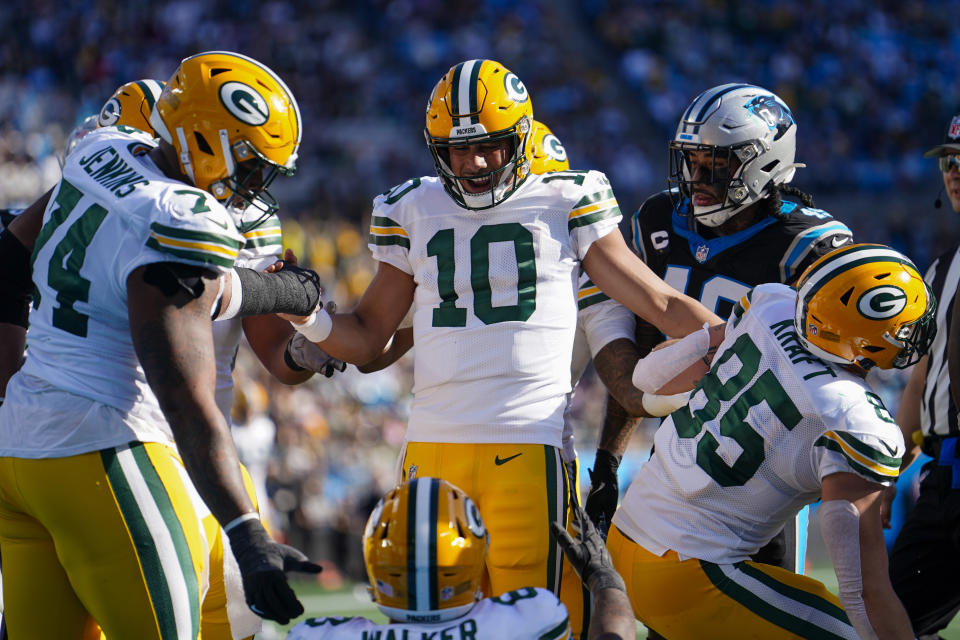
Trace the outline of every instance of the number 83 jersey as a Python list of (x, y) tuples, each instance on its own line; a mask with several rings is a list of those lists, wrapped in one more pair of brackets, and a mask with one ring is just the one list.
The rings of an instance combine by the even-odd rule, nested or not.
[(530, 176), (511, 197), (494, 207), (477, 211), (462, 209), (450, 198), (437, 178), (427, 177), (410, 180), (375, 199), (369, 244), (375, 258), (411, 275), (416, 283), (413, 306), (413, 325), (415, 341), (414, 396), (406, 439), (419, 442), (524, 443), (560, 446), (566, 395), (570, 390), (570, 365), (577, 318), (577, 290), (580, 263), (593, 241), (616, 229), (621, 213), (605, 175), (596, 171), (570, 171)]
[(801, 347), (793, 325), (796, 291), (780, 283), (757, 286), (736, 305), (711, 368), (694, 391), (688, 405), (672, 413), (656, 432), (654, 453), (629, 488), (613, 522), (622, 532), (651, 552), (661, 555), (670, 548), (680, 554), (680, 559), (697, 558), (721, 565), (745, 560), (768, 542), (801, 507), (820, 498), (822, 478), (837, 472), (853, 473), (884, 486), (896, 480), (905, 446), (899, 427), (862, 378), (817, 358)]

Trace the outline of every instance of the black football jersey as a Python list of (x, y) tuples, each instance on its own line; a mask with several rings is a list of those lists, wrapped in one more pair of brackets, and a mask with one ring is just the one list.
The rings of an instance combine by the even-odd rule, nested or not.
[(735, 302), (756, 285), (772, 282), (791, 283), (817, 258), (838, 247), (852, 242), (852, 233), (848, 227), (821, 209), (810, 208), (789, 200), (782, 200), (781, 217), (766, 217), (732, 235), (704, 239), (697, 231), (686, 212), (691, 205), (688, 198), (679, 198), (675, 208), (669, 192), (663, 191), (647, 199), (631, 219), (633, 248), (653, 271), (676, 289), (698, 300), (721, 318), (728, 317)]

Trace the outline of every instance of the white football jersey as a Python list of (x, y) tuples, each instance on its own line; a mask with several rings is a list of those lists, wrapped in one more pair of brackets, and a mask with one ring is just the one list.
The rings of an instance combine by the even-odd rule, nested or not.
[(409, 441), (436, 442), (501, 442), (536, 443), (560, 446), (577, 314), (579, 264), (594, 241), (617, 228), (621, 213), (606, 177), (598, 171), (571, 171), (530, 176), (510, 198), (489, 210), (470, 211), (456, 205), (436, 177), (415, 178), (375, 199), (369, 244), (375, 258), (412, 275), (417, 285), (413, 305), (413, 326), (416, 347), (414, 396), (407, 435)]
[(429, 624), (419, 623), (403, 623), (377, 624), (366, 618), (358, 617), (347, 618), (341, 617), (312, 618), (298, 624), (288, 633), (287, 640), (420, 640), (448, 638), (454, 640), (563, 640), (572, 637), (566, 608), (552, 592), (539, 588), (525, 588), (481, 600), (465, 615), (446, 622)]
[[(25, 385), (12, 381), (7, 400), (16, 402), (18, 387), (26, 394), (42, 389), (51, 399), (49, 406), (68, 407), (69, 401), (59, 402), (48, 394), (57, 391), (107, 406), (126, 416), (121, 424), (99, 427), (99, 420), (65, 420), (62, 412), (51, 412), (48, 423), (31, 425), (31, 430), (0, 429), (0, 455), (43, 457), (71, 454), (114, 446), (134, 440), (172, 442), (172, 436), (136, 357), (131, 338), (128, 318), (126, 279), (134, 269), (154, 262), (181, 262), (223, 272), (231, 268), (244, 242), (227, 210), (208, 193), (162, 174), (147, 154), (156, 146), (150, 136), (126, 127), (105, 127), (85, 136), (66, 160), (62, 177), (44, 215), (44, 222), (33, 251), (33, 279), (37, 290), (27, 338), (29, 357), (19, 375), (31, 381)], [(43, 400), (32, 404), (43, 408)]]
[(634, 341), (635, 325), (635, 316), (630, 310), (605, 295), (589, 278), (586, 274), (582, 273), (579, 280), (578, 301), (578, 318), (571, 360), (571, 387), (564, 415), (564, 427), (562, 439), (562, 459), (566, 462), (572, 461), (576, 456), (573, 427), (570, 415), (572, 402), (575, 389), (587, 366), (602, 348), (614, 340), (624, 338)]
[(695, 558), (722, 564), (743, 561), (767, 543), (800, 508), (820, 498), (822, 478), (837, 472), (851, 472), (885, 486), (896, 480), (905, 449), (901, 431), (878, 397), (861, 378), (811, 355), (800, 344), (793, 325), (796, 291), (783, 284), (766, 284), (756, 287), (736, 305), (711, 369), (692, 394), (690, 403), (669, 416), (655, 434), (655, 452), (631, 484), (612, 522), (628, 536), (656, 555), (675, 549), (682, 559)]
[[(234, 385), (233, 374), (238, 347), (243, 334), (241, 318), (214, 321), (213, 331), (216, 365), (216, 400), (218, 406), (230, 424)], [(244, 245), (240, 251), (234, 265), (261, 271), (282, 257), (282, 241), (280, 219), (274, 214), (255, 228), (243, 233)], [(244, 222), (250, 217), (259, 218), (260, 211), (248, 209), (244, 214)]]

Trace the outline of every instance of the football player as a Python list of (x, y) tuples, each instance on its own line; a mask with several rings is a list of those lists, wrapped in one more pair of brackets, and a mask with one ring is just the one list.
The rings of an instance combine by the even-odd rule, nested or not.
[[(927, 352), (935, 332), (936, 299), (907, 257), (882, 245), (857, 244), (838, 249), (812, 263), (793, 288), (779, 284), (758, 285), (735, 305), (712, 365), (692, 393), (689, 404), (671, 414), (656, 433), (654, 455), (641, 468), (614, 517), (607, 544), (639, 619), (670, 639), (835, 637), (840, 638), (913, 638), (908, 618), (890, 583), (880, 515), (881, 494), (896, 478), (905, 446), (897, 424), (863, 379), (870, 368), (908, 368)], [(839, 582), (839, 600), (814, 579), (750, 560), (802, 506), (822, 498), (817, 517)], [(707, 371), (700, 352), (685, 338), (641, 360), (642, 378), (654, 392), (687, 365)]]
[[(553, 593), (543, 588), (520, 588), (495, 597), (483, 598), (481, 585), (490, 537), (475, 503), (461, 490), (445, 480), (425, 476), (402, 483), (380, 500), (368, 519), (363, 538), (364, 557), (373, 601), (391, 623), (382, 625), (361, 617), (332, 617), (308, 619), (292, 628), (287, 640), (329, 640), (382, 637), (409, 638), (451, 638), (485, 640), (508, 638), (519, 640), (565, 640), (572, 636), (566, 609)], [(615, 572), (599, 535), (590, 529), (575, 543), (560, 527), (556, 527), (566, 550), (573, 555), (600, 604), (590, 638), (633, 640), (635, 623), (626, 598), (622, 579)]]
[(377, 273), (354, 312), (332, 316), (321, 309), (296, 327), (328, 353), (346, 362), (367, 363), (379, 355), (412, 305), (415, 342), (414, 395), (401, 464), (402, 480), (427, 475), (445, 478), (473, 496), (485, 514), (493, 539), (487, 567), (490, 594), (497, 595), (522, 587), (559, 588), (561, 554), (549, 537), (549, 523), (563, 518), (568, 502), (561, 452), (572, 348), (577, 318), (577, 281), (581, 267), (603, 292), (672, 334), (683, 335), (720, 319), (658, 278), (628, 249), (618, 229), (619, 208), (607, 178), (598, 171), (564, 171), (538, 175), (530, 173), (533, 109), (527, 88), (515, 74), (493, 60), (469, 60), (453, 66), (435, 86), (427, 108), (425, 138), (439, 175), (412, 179), (375, 198), (369, 245), (379, 263)]
[[(837, 247), (853, 242), (850, 229), (823, 210), (815, 208), (811, 197), (789, 184), (802, 164), (795, 162), (797, 125), (789, 108), (780, 98), (768, 90), (749, 84), (724, 84), (701, 93), (684, 112), (669, 146), (669, 189), (649, 197), (631, 219), (633, 249), (655, 273), (678, 290), (698, 299), (709, 309), (726, 319), (735, 301), (756, 285), (771, 282), (792, 283), (813, 260)], [(617, 468), (637, 420), (610, 398), (591, 476), (592, 483), (585, 508), (596, 524), (609, 523), (618, 499)], [(762, 559), (795, 570), (803, 571), (802, 555), (805, 548), (805, 518), (790, 527), (763, 552)], [(661, 339), (648, 323), (639, 322), (637, 340), (642, 354)]]
[[(267, 67), (238, 53), (212, 52), (185, 58), (168, 83), (150, 119), (161, 140), (126, 126), (101, 128), (84, 136), (67, 159), (33, 247), (34, 310), (27, 339), (30, 357), (8, 384), (8, 395), (0, 411), (0, 546), (3, 550), (7, 623), (13, 637), (81, 638), (96, 624), (108, 637), (195, 638), (201, 629), (201, 601), (210, 569), (202, 502), (226, 533), (241, 574), (247, 602), (256, 614), (285, 622), (303, 610), (286, 581), (285, 570), (319, 571), (300, 552), (271, 541), (247, 495), (227, 424), (216, 403), (211, 311), (218, 305), (223, 273), (231, 268), (245, 240), (230, 210), (238, 199), (268, 215), (275, 204), (266, 191), (275, 176), (293, 174), (301, 135), (300, 111), (285, 84)], [(286, 279), (303, 289), (295, 271)], [(52, 603), (58, 615), (44, 615)]]
[[(647, 416), (642, 404), (644, 394), (631, 383), (632, 371), (639, 354), (633, 341), (634, 317), (630, 311), (608, 297), (594, 285), (585, 273), (579, 278), (577, 325), (572, 352), (571, 373), (571, 390), (565, 410), (561, 453), (570, 486), (571, 497), (566, 520), (571, 524), (574, 509), (581, 503), (578, 484), (579, 468), (570, 413), (574, 389), (590, 361), (594, 360), (597, 372), (607, 387), (622, 406), (629, 407), (633, 415)], [(532, 132), (530, 173), (539, 174), (569, 170), (569, 158), (563, 144), (544, 123), (534, 120)], [(560, 590), (576, 636), (586, 636), (586, 627), (590, 621), (590, 598), (575, 575), (569, 562), (563, 562)], [(372, 362), (358, 367), (363, 372), (377, 371), (393, 363), (413, 346), (413, 331), (406, 317), (382, 355)]]

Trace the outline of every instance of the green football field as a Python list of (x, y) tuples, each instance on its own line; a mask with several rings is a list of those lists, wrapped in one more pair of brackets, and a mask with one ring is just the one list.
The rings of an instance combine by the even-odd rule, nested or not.
[[(386, 618), (377, 610), (369, 599), (364, 585), (358, 585), (335, 591), (326, 590), (314, 582), (299, 581), (295, 583), (295, 589), (305, 607), (307, 617), (336, 616), (366, 616), (378, 622), (386, 622)], [(832, 568), (828, 567), (817, 567), (809, 570), (809, 575), (822, 581), (831, 591), (836, 592), (837, 584)], [(282, 639), (291, 625), (284, 627), (267, 622), (263, 632), (257, 637), (261, 640), (273, 640)], [(960, 620), (955, 620), (948, 628), (940, 633), (945, 640), (960, 640)], [(644, 639), (647, 635), (645, 627), (638, 622), (637, 640)]]

